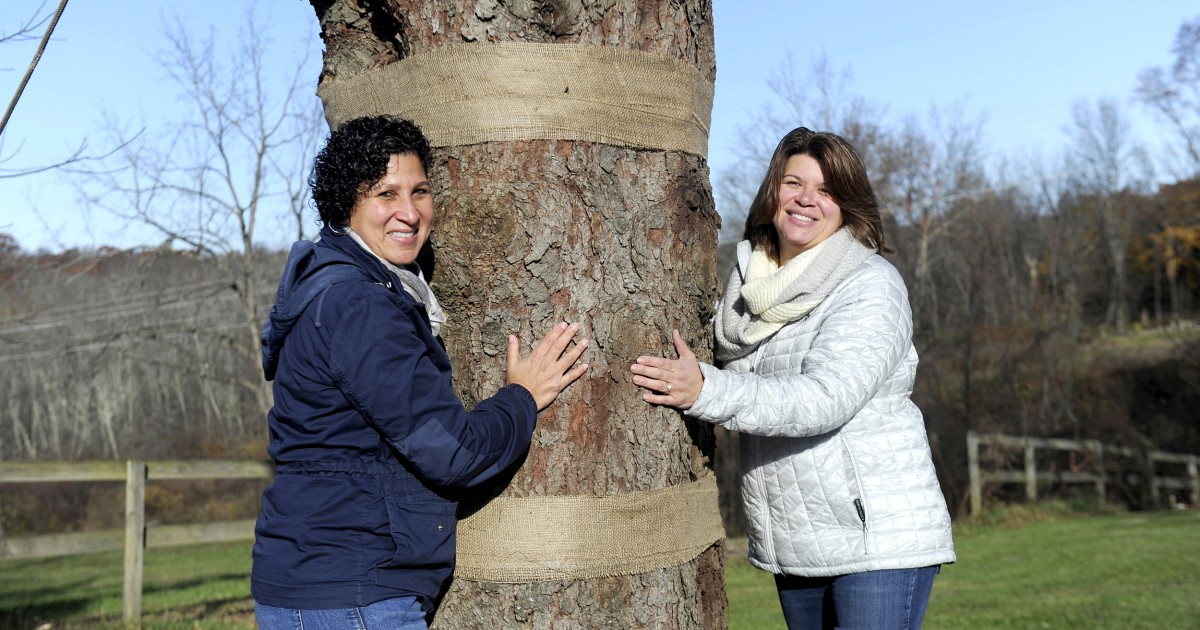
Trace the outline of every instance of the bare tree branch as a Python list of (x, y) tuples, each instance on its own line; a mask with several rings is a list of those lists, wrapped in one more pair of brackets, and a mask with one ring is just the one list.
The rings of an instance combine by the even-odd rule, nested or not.
[(43, 26), (50, 18), (49, 14), (39, 17), (42, 13), (46, 5), (43, 1), (27, 20), (19, 24), (15, 30), (10, 33), (0, 32), (0, 43), (25, 41), (35, 39), (32, 33)]
[(1175, 62), (1168, 67), (1157, 67), (1144, 70), (1138, 77), (1139, 84), (1135, 91), (1138, 100), (1157, 113), (1177, 136), (1175, 140), (1183, 150), (1188, 162), (1188, 167), (1182, 175), (1186, 177), (1200, 174), (1200, 16), (1192, 20), (1185, 20), (1179, 27), (1171, 50), (1175, 55)]
[[(54, 13), (38, 18), (46, 4), (40, 5), (30, 18), (10, 34), (0, 34), (0, 43), (20, 41), (31, 38), (30, 34), (33, 30), (50, 21), (32, 62), (17, 89), (0, 123), (0, 166), (10, 161), (20, 152), (21, 145), (8, 155), (4, 157), (4, 142), (2, 134), (31, 76), (47, 45), (53, 31), (67, 4), (67, 0), (62, 0)], [(78, 147), (66, 158), (46, 165), (21, 168), (0, 168), (0, 179), (9, 179), (23, 177), (85, 163), (102, 161), (118, 151), (126, 144), (136, 138), (136, 133), (134, 138), (119, 142), (115, 148), (105, 153), (96, 155), (87, 153), (87, 139), (81, 141)]]
[(1135, 208), (1122, 199), (1122, 193), (1143, 188), (1151, 179), (1149, 161), (1144, 150), (1132, 139), (1130, 125), (1115, 101), (1102, 99), (1093, 106), (1085, 102), (1078, 102), (1074, 105), (1072, 126), (1067, 129), (1073, 142), (1069, 177), (1073, 187), (1081, 196), (1094, 203), (1100, 244), (1104, 248), (1110, 269), (1110, 289), (1107, 321), (1123, 333), (1129, 323), (1128, 252), (1137, 215)]
[(68, 0), (61, 0), (41, 40), (30, 65), (18, 86), (0, 122), (0, 134), (2, 134), (13, 112), (49, 41), (50, 37), (64, 10)]
[[(306, 58), (290, 61), (284, 73), (270, 64), (264, 25), (250, 10), (237, 37), (238, 47), (226, 55), (211, 30), (197, 37), (195, 27), (177, 19), (167, 25), (162, 67), (190, 114), (136, 143), (128, 143), (113, 159), (120, 168), (87, 172), (86, 196), (90, 205), (132, 224), (149, 227), (174, 247), (183, 247), (209, 258), (226, 276), (240, 306), (241, 333), (236, 346), (247, 364), (258, 362), (259, 329), (265, 316), (255, 271), (264, 229), (267, 242), (278, 243), (303, 232), (302, 221), (306, 168), (323, 129), (318, 100), (308, 86)], [(257, 378), (254, 385), (266, 409), (270, 393)], [(113, 136), (121, 137), (121, 120), (110, 117), (107, 123)]]
[[(99, 163), (113, 156), (140, 137), (144, 129), (135, 132), (134, 136), (122, 142), (106, 153), (94, 155), (86, 154), (87, 140), (82, 141), (72, 154), (66, 158), (58, 162), (44, 166), (21, 169), (8, 169), (0, 168), (0, 179), (11, 179), (54, 170), (64, 170), (72, 173), (72, 167), (89, 163)], [(7, 158), (0, 159), (0, 165), (14, 156), (11, 155)]]

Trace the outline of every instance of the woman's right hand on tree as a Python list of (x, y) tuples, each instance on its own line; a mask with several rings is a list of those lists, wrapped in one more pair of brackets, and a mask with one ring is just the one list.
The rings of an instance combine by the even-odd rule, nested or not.
[(696, 356), (690, 349), (676, 328), (672, 333), (672, 340), (679, 359), (671, 359), (647, 355), (639, 356), (630, 368), (634, 375), (633, 380), (634, 384), (647, 390), (642, 399), (653, 404), (670, 406), (682, 410), (688, 410), (697, 400), (704, 383), (704, 378)]
[(515, 335), (509, 335), (507, 353), (507, 383), (521, 385), (531, 393), (539, 411), (549, 406), (564, 389), (583, 375), (590, 366), (585, 363), (572, 367), (588, 346), (588, 341), (584, 339), (570, 345), (579, 329), (579, 324), (569, 324), (563, 323), (558, 324), (538, 342), (530, 354), (525, 357), (521, 357), (519, 342)]

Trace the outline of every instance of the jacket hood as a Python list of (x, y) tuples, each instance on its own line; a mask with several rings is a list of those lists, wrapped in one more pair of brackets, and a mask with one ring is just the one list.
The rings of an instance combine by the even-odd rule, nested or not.
[(265, 378), (269, 381), (274, 379), (280, 352), (288, 335), (308, 305), (334, 283), (347, 280), (381, 281), (375, 276), (387, 273), (377, 261), (369, 259), (349, 237), (336, 233), (326, 227), (321, 230), (320, 242), (298, 241), (293, 244), (281, 276), (276, 298), (262, 332), (261, 340), (262, 362)]

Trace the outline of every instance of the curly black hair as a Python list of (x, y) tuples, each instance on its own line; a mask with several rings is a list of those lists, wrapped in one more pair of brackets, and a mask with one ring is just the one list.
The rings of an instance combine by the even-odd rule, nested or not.
[(346, 121), (330, 134), (325, 145), (316, 156), (309, 183), (320, 220), (324, 225), (338, 227), (347, 225), (359, 196), (383, 178), (392, 155), (412, 154), (417, 156), (426, 172), (430, 169), (432, 158), (431, 149), (422, 131), (411, 121), (388, 116), (370, 116)]

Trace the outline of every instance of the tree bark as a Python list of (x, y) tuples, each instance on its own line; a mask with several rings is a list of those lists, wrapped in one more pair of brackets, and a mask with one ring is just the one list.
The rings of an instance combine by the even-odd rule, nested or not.
[[(705, 159), (681, 152), (627, 148), (592, 142), (536, 139), (437, 148), (430, 177), (436, 192), (432, 284), (450, 319), (442, 334), (455, 365), (456, 389), (468, 408), (502, 385), (506, 335), (517, 331), (525, 348), (558, 321), (578, 321), (592, 345), (584, 357), (592, 369), (540, 416), (532, 447), (522, 467), (492, 491), (513, 497), (578, 495), (602, 497), (674, 486), (710, 474), (714, 442), (712, 428), (643, 402), (627, 368), (639, 354), (675, 355), (669, 336), (676, 326), (702, 359), (711, 358), (709, 322), (717, 297), (715, 258), (718, 226)], [(528, 2), (472, 0), (313, 0), (326, 46), (322, 81), (348, 77), (417, 53), (464, 41), (520, 41), (617, 46), (675, 57), (693, 65), (711, 80), (715, 72), (710, 0), (631, 0)], [(455, 580), (434, 625), (443, 628), (513, 627), (646, 628), (724, 628), (723, 543), (716, 543), (690, 563), (640, 574), (565, 582), (502, 584)]]

